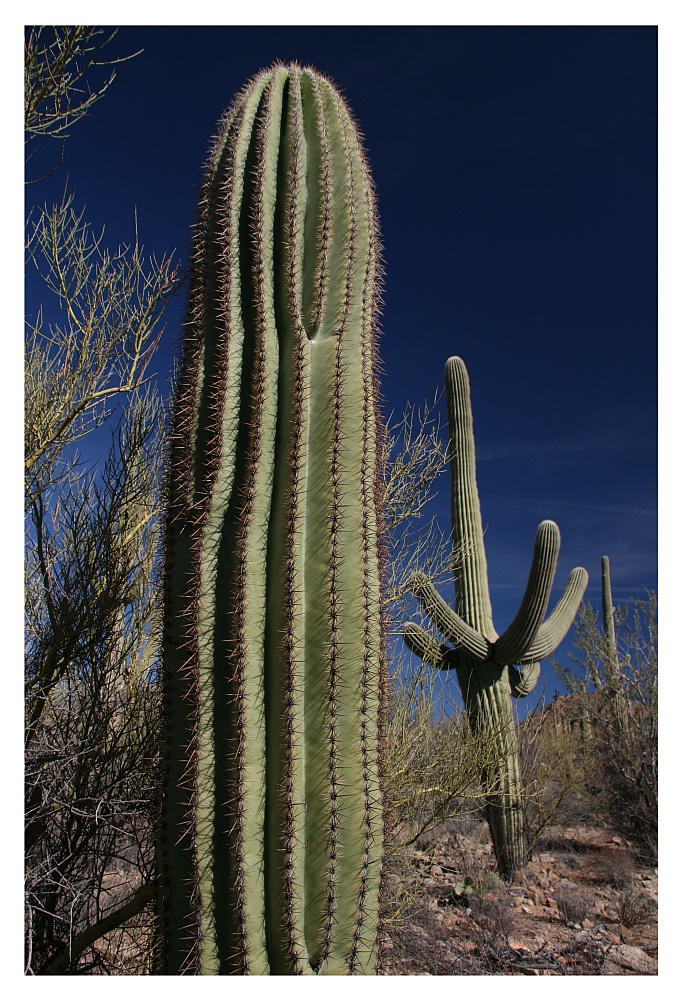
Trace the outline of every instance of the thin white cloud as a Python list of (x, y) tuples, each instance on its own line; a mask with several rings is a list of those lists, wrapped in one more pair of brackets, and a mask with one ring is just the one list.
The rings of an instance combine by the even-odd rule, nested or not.
[(477, 463), (482, 462), (518, 458), (538, 458), (553, 456), (581, 455), (591, 453), (640, 449), (656, 447), (656, 441), (643, 437), (635, 440), (632, 435), (609, 433), (583, 438), (506, 442), (477, 448)]
[(508, 494), (493, 495), (489, 493), (486, 497), (484, 506), (488, 509), (500, 505), (507, 509), (511, 508), (520, 509), (552, 511), (560, 508), (567, 510), (573, 509), (615, 515), (635, 517), (657, 517), (657, 505), (622, 504), (607, 502), (589, 502), (577, 500), (567, 500), (550, 497), (515, 497)]

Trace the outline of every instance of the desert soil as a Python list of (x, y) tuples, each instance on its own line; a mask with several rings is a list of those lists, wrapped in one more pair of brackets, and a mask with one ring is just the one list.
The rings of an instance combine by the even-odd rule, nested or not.
[(633, 846), (609, 828), (577, 827), (550, 830), (525, 871), (511, 884), (497, 878), (486, 823), (470, 824), (466, 834), (448, 826), (423, 837), (391, 866), (387, 885), (392, 899), (381, 943), (381, 971), (384, 976), (415, 975), (657, 975), (657, 922), (658, 870), (639, 863)]

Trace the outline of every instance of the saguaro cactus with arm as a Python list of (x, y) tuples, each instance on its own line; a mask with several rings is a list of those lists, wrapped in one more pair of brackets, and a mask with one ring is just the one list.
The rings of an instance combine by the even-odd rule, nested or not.
[(165, 736), (163, 797), (158, 845), (158, 971), (167, 974), (368, 974), (374, 972), (382, 826), (378, 773), (383, 675), (377, 512), (377, 391), (374, 371), (378, 260), (377, 221), (372, 183), (356, 127), (338, 91), (319, 73), (293, 65), (264, 71), (247, 86), (223, 120), (208, 163), (194, 248), (193, 280), (182, 367), (175, 404), (166, 543), (163, 667)]
[(439, 644), (426, 630), (410, 622), (403, 632), (408, 647), (434, 668), (456, 670), (471, 727), (489, 732), (498, 749), (497, 763), (484, 777), (489, 791), (488, 816), (499, 871), (508, 878), (526, 862), (517, 740), (511, 698), (527, 696), (538, 681), (541, 660), (551, 654), (568, 631), (589, 580), (585, 569), (575, 568), (553, 612), (545, 619), (557, 563), (560, 543), (559, 528), (551, 521), (544, 521), (538, 528), (528, 583), (517, 616), (500, 637), (493, 627), (483, 532), (476, 478), (475, 448), (468, 376), (463, 360), (454, 356), (446, 363), (445, 378), (450, 434), (452, 540), (456, 603), (454, 612), (424, 576), (415, 576), (412, 589), (432, 623), (448, 642)]

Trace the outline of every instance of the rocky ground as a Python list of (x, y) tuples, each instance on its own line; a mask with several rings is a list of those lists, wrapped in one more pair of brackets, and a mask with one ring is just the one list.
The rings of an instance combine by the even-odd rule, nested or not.
[(470, 823), (464, 828), (453, 823), (420, 839), (392, 864), (388, 881), (390, 903), (382, 943), (382, 975), (657, 975), (657, 920), (658, 872), (639, 864), (633, 846), (607, 827), (552, 828), (539, 846), (523, 877), (508, 885), (496, 876), (486, 823)]

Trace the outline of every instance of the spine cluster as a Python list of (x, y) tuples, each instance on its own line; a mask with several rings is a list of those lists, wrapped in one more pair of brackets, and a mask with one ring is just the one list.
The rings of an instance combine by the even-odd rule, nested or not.
[(336, 88), (313, 70), (278, 65), (250, 82), (221, 123), (208, 163), (194, 247), (192, 294), (174, 416), (166, 537), (164, 658), (165, 776), (159, 843), (159, 969), (167, 974), (367, 974), (374, 971), (382, 830), (378, 775), (383, 669), (379, 590), (376, 348), (378, 241), (374, 192), (357, 130)]

